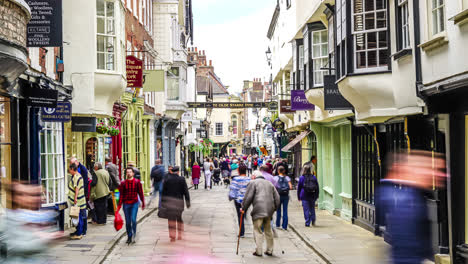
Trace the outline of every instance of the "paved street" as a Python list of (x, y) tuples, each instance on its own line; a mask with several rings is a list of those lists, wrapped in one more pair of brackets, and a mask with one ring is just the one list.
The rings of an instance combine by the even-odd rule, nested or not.
[[(167, 220), (159, 219), (155, 213), (148, 217), (143, 223), (138, 226), (137, 244), (129, 246), (125, 244), (125, 239), (120, 240), (119, 244), (115, 247), (106, 259), (105, 263), (133, 263), (137, 262), (146, 263), (269, 263), (323, 263), (321, 259), (290, 231), (278, 231), (280, 238), (275, 240), (274, 257), (265, 257), (260, 258), (252, 256), (255, 247), (253, 239), (251, 220), (250, 215), (246, 223), (246, 237), (241, 239), (239, 256), (236, 255), (237, 224), (234, 206), (227, 200), (227, 189), (216, 185), (213, 190), (208, 191), (203, 189), (191, 190), (192, 208), (185, 211), (183, 216), (185, 224), (185, 236), (183, 241), (170, 242), (168, 234)], [(284, 255), (280, 253), (284, 250)]]

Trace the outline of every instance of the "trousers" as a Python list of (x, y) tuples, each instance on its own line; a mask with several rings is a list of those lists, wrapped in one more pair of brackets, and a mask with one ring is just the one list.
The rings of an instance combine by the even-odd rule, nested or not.
[(94, 200), (95, 212), (95, 219), (98, 224), (106, 224), (107, 220), (107, 196), (105, 196)]
[(129, 239), (136, 235), (137, 221), (137, 216), (139, 203), (137, 201), (136, 203), (130, 204), (123, 204), (123, 208), (125, 216), (126, 231)]
[(182, 214), (177, 214), (175, 215), (169, 215), (168, 219), (168, 223), (169, 233), (170, 238), (175, 239), (178, 232), (178, 237), (181, 238), (184, 230), (184, 225), (182, 217)]
[(302, 203), (305, 221), (305, 225), (309, 227), (312, 222), (314, 224), (316, 220), (315, 207), (315, 200), (312, 201), (302, 200)]
[[(277, 210), (276, 224), (276, 228), (277, 227), (283, 226), (281, 227), (286, 230), (288, 226), (288, 211), (289, 195), (281, 195), (280, 198), (280, 205)], [(281, 217), (282, 219), (282, 226), (281, 223)]]
[(87, 229), (87, 209), (80, 209), (79, 218), (78, 216), (79, 220), (78, 225), (77, 225), (75, 234), (78, 236), (82, 235), (86, 235)]
[[(262, 218), (254, 220), (253, 219), (253, 224), (254, 238), (256, 245), (256, 253), (260, 255), (263, 254), (263, 244), (264, 236), (265, 236), (267, 247), (266, 251), (267, 253), (271, 253), (273, 252), (274, 240), (273, 234), (271, 226), (271, 217), (265, 217), (267, 218)], [(262, 229), (262, 225), (263, 226), (265, 231), (263, 233)]]

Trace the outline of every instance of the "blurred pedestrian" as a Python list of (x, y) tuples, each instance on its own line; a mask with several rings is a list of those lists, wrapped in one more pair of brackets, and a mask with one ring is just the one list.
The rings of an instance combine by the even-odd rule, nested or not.
[(112, 159), (109, 157), (107, 157), (105, 161), (105, 168), (109, 174), (111, 182), (110, 189), (112, 192), (120, 186), (119, 171), (119, 167), (113, 163), (112, 164)]
[[(242, 209), (241, 213), (245, 213), (252, 204), (253, 207), (251, 215), (253, 221), (254, 237), (256, 244), (256, 251), (252, 254), (255, 256), (260, 256), (264, 253), (269, 256), (273, 256), (274, 241), (273, 232), (271, 226), (272, 215), (276, 211), (280, 204), (280, 198), (278, 193), (273, 184), (265, 179), (262, 174), (254, 178), (248, 185), (242, 204)], [(263, 244), (264, 234), (266, 239), (267, 245), (266, 251), (263, 253)], [(256, 171), (253, 175), (258, 175)], [(262, 231), (262, 226), (265, 231)]]
[(233, 159), (232, 162), (231, 166), (230, 164), (231, 172), (231, 178), (233, 178), (239, 176), (239, 172), (238, 170), (239, 166), (239, 162), (238, 159)]
[(84, 182), (83, 178), (77, 170), (78, 170), (76, 163), (72, 162), (70, 165), (68, 171), (71, 176), (68, 186), (68, 200), (71, 206), (76, 206), (80, 208), (78, 219), (78, 223), (76, 226), (76, 231), (70, 234), (72, 240), (80, 240), (86, 234), (87, 230), (87, 214), (85, 194)]
[(164, 174), (165, 174), (164, 167), (162, 164), (162, 160), (158, 158), (155, 162), (155, 166), (151, 169), (150, 177), (152, 182), (153, 191), (152, 189), (152, 198), (149, 203), (152, 203), (152, 200), (156, 199), (157, 193), (159, 193), (159, 201), (158, 206), (160, 206), (161, 202), (162, 180), (163, 182)]
[(192, 182), (194, 186), (194, 189), (197, 190), (198, 188), (200, 178), (201, 174), (201, 169), (197, 162), (194, 162), (192, 169)]
[(313, 171), (313, 163), (307, 163), (303, 166), (302, 173), (303, 173), (300, 177), (297, 190), (298, 201), (302, 203), (305, 221), (305, 226), (309, 227), (311, 223), (314, 227), (316, 222), (315, 205), (316, 201), (319, 197), (319, 186), (318, 181)]
[(135, 243), (137, 223), (137, 216), (139, 204), (139, 198), (142, 203), (142, 210), (146, 209), (145, 208), (145, 202), (142, 184), (139, 180), (134, 177), (134, 168), (128, 166), (125, 171), (126, 173), (126, 180), (122, 182), (119, 188), (120, 194), (119, 209), (123, 206), (125, 216), (126, 230), (128, 238), (126, 244)]
[[(241, 216), (242, 202), (248, 185), (251, 179), (246, 175), (247, 171), (247, 167), (243, 164), (238, 168), (239, 172), (239, 176), (233, 178), (232, 182), (230, 186), (229, 199), (234, 201), (235, 206), (238, 218), (238, 223), (241, 224), (240, 237), (244, 237), (245, 232), (244, 223), (243, 219), (241, 222)], [(245, 220), (245, 215), (243, 215), (243, 216)]]
[(398, 154), (392, 155), (388, 163), (389, 170), (385, 178), (381, 182), (381, 186), (377, 193), (378, 203), (376, 206), (380, 206), (386, 216), (387, 230), (391, 239), (391, 252), (393, 263), (399, 264), (408, 263), (421, 263), (426, 259), (433, 257), (431, 235), (431, 225), (425, 196), (425, 192), (430, 191), (437, 187), (443, 187), (445, 180), (446, 182), (445, 162), (443, 158), (430, 152), (412, 150), (411, 154)]
[(226, 189), (230, 183), (229, 179), (230, 175), (230, 167), (229, 163), (226, 158), (223, 158), (220, 166), (223, 179), (223, 181), (225, 185)]
[[(291, 179), (285, 174), (286, 170), (282, 165), (278, 169), (279, 176), (275, 176), (276, 188), (279, 194), (280, 198), (280, 205), (277, 209), (276, 216), (276, 227), (280, 229), (280, 225), (284, 230), (287, 230), (288, 224), (288, 205), (290, 197), (289, 196), (289, 192), (292, 188)], [(280, 224), (282, 219), (282, 225)]]
[(93, 201), (94, 205), (95, 220), (98, 225), (105, 225), (107, 221), (107, 201), (110, 191), (109, 187), (110, 185), (110, 177), (109, 173), (105, 170), (100, 162), (96, 162), (94, 165), (94, 169), (96, 176), (96, 181), (97, 179), (96, 185), (93, 186), (91, 190), (91, 200)]
[(210, 189), (212, 188), (212, 184), (211, 180), (212, 176), (212, 173), (214, 169), (214, 165), (211, 159), (209, 158), (207, 158), (203, 166), (204, 170), (205, 180), (205, 189), (210, 188)]
[(251, 176), (252, 175), (252, 171), (253, 165), (252, 159), (253, 158), (249, 157), (248, 156), (247, 165), (248, 176)]
[(188, 189), (185, 178), (179, 176), (179, 166), (174, 166), (171, 173), (168, 176), (163, 187), (162, 198), (162, 204), (161, 205), (166, 211), (168, 219), (168, 224), (170, 240), (171, 242), (175, 242), (176, 238), (180, 241), (183, 237), (184, 225), (182, 217), (182, 214), (184, 210), (184, 199), (186, 208), (190, 208), (190, 197)]

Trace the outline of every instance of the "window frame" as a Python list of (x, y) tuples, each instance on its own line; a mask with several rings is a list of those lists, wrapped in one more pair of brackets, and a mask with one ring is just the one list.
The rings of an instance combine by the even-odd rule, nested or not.
[(234, 135), (238, 135), (238, 120), (237, 115), (233, 114), (231, 117), (232, 134)]
[[(116, 13), (118, 10), (114, 1), (108, 0), (103, 0), (104, 6), (104, 16), (98, 15), (97, 7), (95, 15), (96, 27), (96, 69), (100, 71), (115, 72), (117, 69), (116, 49), (117, 43)], [(111, 3), (113, 6), (113, 16), (109, 17), (107, 13), (107, 3)], [(98, 21), (101, 19), (105, 20), (104, 21), (104, 33), (99, 33), (98, 31), (99, 25)], [(104, 51), (99, 51), (99, 38), (104, 38)], [(99, 58), (100, 54), (104, 54), (104, 68), (100, 68), (99, 62)], [(108, 29), (108, 22), (111, 20), (113, 24), (113, 34), (109, 34)], [(112, 63), (112, 68), (108, 70), (109, 59), (109, 55), (112, 55), (113, 58)], [(113, 46), (112, 50), (110, 53), (107, 46), (110, 40), (112, 40)], [(96, 5), (99, 4), (97, 0)]]
[[(324, 76), (328, 70), (323, 70), (320, 68), (326, 67), (329, 62), (329, 44), (328, 42), (329, 38), (328, 33), (328, 29), (322, 29), (324, 30), (311, 31), (311, 52), (312, 66), (313, 82), (312, 87), (323, 87), (324, 83)], [(321, 79), (322, 81), (321, 83), (317, 83), (316, 73), (321, 73), (322, 77)], [(314, 56), (314, 48), (319, 46), (319, 56)], [(320, 43), (315, 43), (315, 34), (319, 34)], [(316, 69), (316, 62), (318, 59), (321, 62), (318, 69)], [(322, 54), (324, 44), (326, 47), (326, 54)], [(323, 42), (323, 37), (322, 33), (326, 32), (325, 42)]]
[[(224, 130), (223, 123), (221, 122), (216, 122), (215, 125), (215, 136), (222, 136), (224, 135), (224, 131), (223, 128)], [(220, 128), (217, 126), (220, 125)], [(220, 132), (220, 133), (217, 132), (221, 131)]]
[[(363, 2), (362, 12), (356, 13), (355, 10), (356, 0), (353, 0), (351, 8), (351, 38), (353, 42), (352, 46), (353, 58), (353, 66), (352, 68), (354, 73), (364, 73), (385, 71), (389, 70), (390, 60), (389, 51), (390, 53), (390, 43), (388, 35), (389, 28), (388, 13), (389, 9), (387, 0), (374, 0), (374, 9), (370, 10), (366, 10), (365, 1), (363, 0), (358, 0)], [(374, 29), (365, 29), (366, 25), (366, 15), (373, 14), (374, 16)], [(376, 67), (369, 67), (368, 62), (369, 64), (368, 54), (375, 51), (376, 55)], [(366, 66), (361, 68), (358, 67), (358, 53), (365, 53), (365, 60)], [(385, 16), (385, 27), (378, 28), (378, 13), (383, 13)], [(368, 36), (374, 33), (376, 34), (375, 44), (375, 48), (369, 48)], [(380, 55), (379, 52), (387, 50), (387, 61), (385, 65), (381, 65)], [(358, 51), (357, 47), (358, 35), (362, 35), (364, 39), (364, 48)], [(384, 48), (380, 47), (379, 34), (381, 32), (385, 32), (386, 44)], [(362, 25), (363, 29), (359, 30), (356, 30), (355, 19), (358, 16), (362, 16)], [(384, 9), (377, 9), (377, 1), (383, 1), (384, 5)]]
[[(445, 0), (437, 0), (434, 2), (436, 3), (437, 5), (440, 1), (444, 2), (436, 7), (433, 6), (434, 1), (432, 0), (427, 0), (430, 1), (428, 7), (429, 7), (429, 11), (428, 18), (430, 27), (429, 30), (431, 37), (437, 36), (437, 35), (441, 34), (446, 31), (446, 26), (445, 19), (446, 21), (445, 6), (446, 5)], [(434, 11), (438, 12), (440, 8), (441, 9), (442, 17), (442, 21), (438, 20), (441, 18), (439, 13), (437, 16), (437, 25), (434, 25)], [(443, 29), (440, 29), (439, 26), (443, 25)], [(435, 32), (435, 26), (437, 26), (437, 32)]]
[(336, 71), (337, 77), (338, 79), (342, 78), (348, 74), (348, 44), (348, 30), (347, 26), (348, 14), (348, 6), (345, 0), (337, 0), (341, 4), (335, 3), (336, 11), (334, 16), (334, 23), (335, 27), (334, 32), (336, 37), (334, 38), (335, 46), (334, 53), (335, 51)]

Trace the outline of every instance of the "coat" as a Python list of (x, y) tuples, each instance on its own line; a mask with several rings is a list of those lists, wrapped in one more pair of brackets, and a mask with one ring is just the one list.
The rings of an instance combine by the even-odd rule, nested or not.
[(84, 187), (84, 190), (86, 198), (87, 200), (89, 197), (89, 184), (88, 171), (84, 165), (80, 163), (79, 162), (78, 171), (79, 172), (81, 176), (82, 175)]
[(184, 210), (184, 199), (185, 201), (185, 205), (190, 209), (190, 197), (187, 185), (185, 178), (180, 176), (176, 174), (168, 174), (167, 179), (165, 179), (163, 186), (162, 194), (161, 207), (167, 210), (167, 214), (170, 216), (177, 216), (181, 215)]
[(195, 164), (192, 168), (192, 179), (196, 178), (200, 178), (201, 169), (200, 166), (196, 165)]
[(261, 176), (259, 176), (254, 180), (250, 182), (247, 188), (242, 205), (243, 210), (246, 212), (251, 204), (253, 207), (251, 214), (253, 220), (269, 217), (271, 218), (274, 212), (276, 211), (280, 204), (280, 197), (276, 189), (272, 183)]
[(93, 200), (108, 196), (110, 192), (109, 186), (110, 182), (110, 176), (108, 172), (104, 169), (100, 169), (95, 172), (97, 179), (97, 184), (91, 188), (91, 197)]

